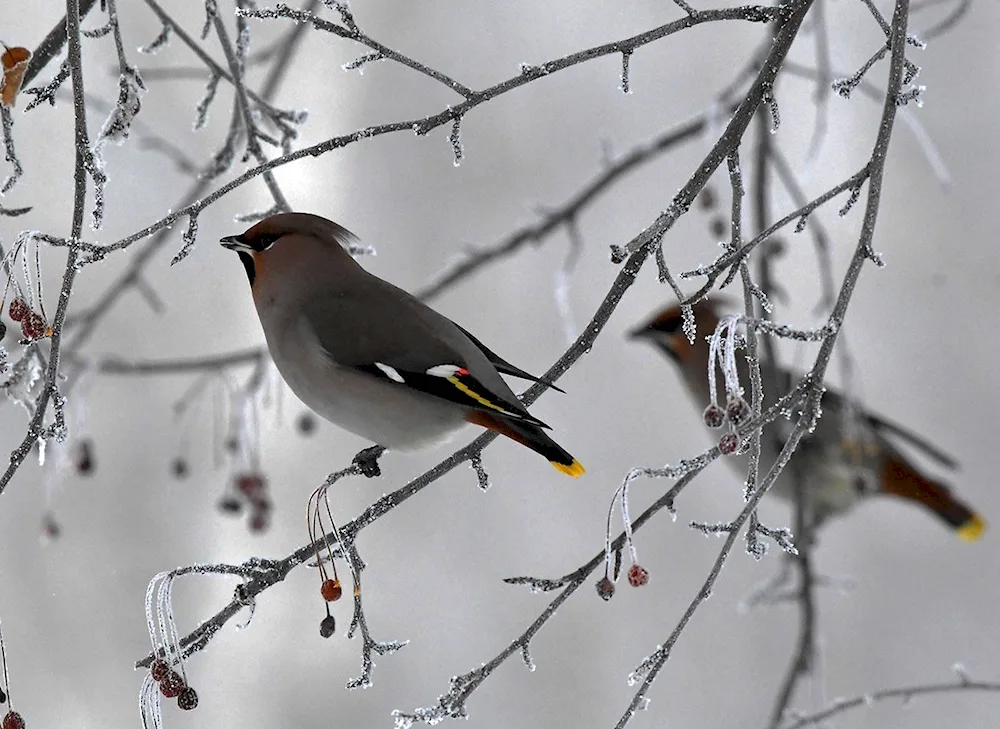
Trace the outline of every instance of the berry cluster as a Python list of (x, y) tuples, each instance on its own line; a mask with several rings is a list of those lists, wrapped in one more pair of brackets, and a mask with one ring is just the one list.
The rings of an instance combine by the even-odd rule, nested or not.
[(177, 698), (178, 707), (183, 710), (192, 710), (198, 706), (198, 696), (195, 690), (187, 684), (184, 678), (177, 672), (170, 668), (166, 662), (161, 659), (155, 659), (151, 665), (151, 676), (159, 685), (161, 694), (167, 698)]
[[(630, 567), (627, 573), (627, 580), (632, 587), (641, 587), (647, 585), (649, 578), (649, 571), (637, 563), (633, 563)], [(595, 585), (598, 594), (603, 600), (608, 601), (614, 596), (615, 590), (615, 585), (609, 575), (605, 574)]]
[(260, 473), (242, 473), (235, 476), (233, 480), (233, 489), (222, 497), (219, 503), (219, 508), (224, 512), (235, 515), (240, 514), (245, 504), (249, 511), (249, 527), (252, 533), (260, 533), (266, 530), (270, 523), (272, 504), (267, 495), (267, 481)]
[(731, 431), (722, 436), (717, 444), (723, 455), (730, 455), (736, 453), (739, 449), (740, 442), (735, 430), (750, 420), (751, 411), (750, 407), (744, 398), (738, 395), (730, 394), (724, 409), (715, 403), (710, 404), (703, 413), (703, 421), (710, 428), (717, 429), (728, 423)]
[(15, 298), (10, 302), (8, 313), (12, 320), (20, 323), (23, 336), (27, 341), (34, 341), (52, 334), (43, 315), (34, 312), (22, 298)]

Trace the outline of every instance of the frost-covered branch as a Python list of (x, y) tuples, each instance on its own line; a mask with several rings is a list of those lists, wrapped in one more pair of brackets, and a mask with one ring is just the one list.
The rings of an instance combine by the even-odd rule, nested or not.
[[(548, 76), (581, 63), (626, 50), (633, 50), (699, 24), (727, 20), (739, 20), (760, 23), (781, 19), (786, 11), (782, 8), (763, 6), (745, 6), (737, 8), (699, 11), (693, 16), (688, 16), (641, 34), (574, 53), (546, 62), (540, 66), (525, 67), (519, 74), (475, 93), (473, 97), (436, 113), (412, 119), (367, 127), (345, 135), (341, 135), (281, 156), (248, 170), (196, 202), (173, 212), (154, 223), (113, 243), (97, 248), (104, 254), (124, 249), (183, 218), (199, 214), (202, 210), (257, 176), (300, 159), (315, 157), (357, 142), (386, 134), (407, 131), (422, 136), (439, 127), (464, 116), (472, 109), (544, 76)], [(759, 97), (760, 89), (750, 91), (750, 97)], [(155, 6), (155, 0), (146, 0), (151, 6)]]
[(1000, 692), (1000, 683), (965, 680), (938, 684), (918, 685), (875, 691), (851, 698), (834, 700), (829, 706), (817, 712), (791, 717), (789, 722), (781, 725), (781, 729), (800, 729), (821, 726), (826, 720), (853, 709), (871, 707), (877, 703), (893, 699), (899, 699), (905, 707), (913, 698), (932, 695), (971, 692), (984, 692), (993, 693)]

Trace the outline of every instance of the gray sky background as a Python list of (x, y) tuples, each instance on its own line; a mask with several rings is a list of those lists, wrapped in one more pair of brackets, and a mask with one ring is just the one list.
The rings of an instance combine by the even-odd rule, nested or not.
[[(315, 573), (299, 569), (262, 596), (249, 630), (227, 629), (187, 666), (202, 705), (189, 715), (165, 706), (167, 726), (391, 726), (390, 710), (433, 705), (452, 676), (477, 668), (523, 631), (549, 600), (500, 582), (507, 575), (554, 577), (573, 570), (601, 549), (608, 500), (629, 467), (660, 465), (697, 454), (711, 443), (672, 371), (652, 350), (624, 341), (623, 332), (669, 299), (650, 262), (589, 354), (532, 409), (589, 470), (574, 482), (510, 442), (496, 442), (483, 455), (494, 486), (483, 495), (464, 466), (363, 532), (368, 615), (376, 639), (412, 641), (402, 652), (378, 660), (372, 689), (347, 693), (343, 684), (360, 671), (359, 643), (343, 639), (350, 606), (336, 604), (339, 636), (323, 641), (316, 630), (323, 613)], [(282, 418), (266, 412), (262, 458), (277, 509), (270, 532), (258, 537), (214, 507), (230, 471), (212, 467), (211, 397), (185, 425), (193, 475), (179, 482), (168, 471), (184, 435), (170, 412), (192, 377), (94, 377), (85, 391), (82, 433), (95, 440), (96, 473), (88, 479), (27, 463), (0, 501), (0, 601), (14, 700), (30, 726), (136, 726), (140, 673), (131, 664), (148, 651), (142, 597), (153, 574), (180, 565), (285, 556), (307, 539), (302, 517), (309, 492), (366, 443), (327, 424), (306, 440), (292, 426), (303, 407), (286, 391)], [(951, 176), (945, 187), (933, 173), (914, 134), (902, 120), (894, 133), (875, 245), (889, 265), (865, 268), (844, 331), (867, 405), (927, 436), (962, 461), (955, 486), (991, 523), (999, 523), (995, 312), (1000, 308), (1000, 257), (995, 240), (1000, 8), (981, 1), (952, 32), (908, 56), (922, 68), (925, 105), (906, 107), (935, 145)], [(618, 154), (703, 111), (760, 40), (763, 27), (737, 23), (704, 25), (640, 49), (631, 57), (631, 95), (620, 93), (620, 57), (592, 60), (478, 107), (461, 124), (465, 161), (454, 168), (446, 127), (423, 137), (393, 134), (280, 168), (276, 176), (294, 207), (336, 219), (379, 250), (369, 269), (409, 290), (424, 284), (465, 247), (490, 244), (568, 198), (600, 169), (602, 143)], [(853, 592), (820, 591), (821, 669), (794, 705), (802, 709), (886, 687), (951, 680), (950, 665), (961, 661), (975, 678), (1000, 680), (997, 529), (968, 545), (917, 508), (879, 501), (824, 529), (816, 561), (822, 575), (855, 580)], [(514, 658), (469, 699), (471, 727), (613, 727), (632, 695), (627, 673), (667, 638), (722, 546), (686, 528), (686, 522), (731, 520), (742, 505), (739, 478), (717, 463), (681, 495), (676, 523), (663, 513), (636, 537), (651, 583), (604, 603), (586, 585), (533, 640), (534, 673)], [(355, 2), (356, 19), (369, 35), (476, 88), (514, 75), (522, 62), (537, 63), (654, 27), (680, 15), (673, 3), (465, 3), (443, 0), (431, 3)], [(735, 552), (709, 600), (696, 614), (633, 726), (764, 726), (797, 635), (792, 607), (737, 614), (737, 602), (779, 567), (774, 549), (761, 563)], [(155, 358), (219, 353), (263, 342), (241, 266), (215, 242), (244, 228), (232, 215), (268, 206), (264, 185), (254, 181), (201, 214), (197, 249), (181, 265), (168, 267), (184, 226), (147, 271), (167, 310), (156, 316), (135, 292), (108, 314), (87, 353)], [(436, 113), (457, 95), (387, 60), (350, 73), (340, 67), (365, 52), (330, 35), (312, 32), (275, 103), (310, 110), (302, 146), (369, 125)], [(521, 367), (542, 372), (566, 347), (552, 282), (569, 244), (564, 230), (465, 282), (434, 304)], [(587, 321), (618, 272), (607, 252), (647, 226), (689, 176), (713, 140), (707, 136), (643, 168), (589, 207), (579, 222), (585, 245), (569, 291), (577, 328)], [(777, 91), (783, 121), (776, 138), (814, 196), (859, 169), (870, 153), (880, 107), (861, 96), (829, 99), (830, 131), (816, 160), (805, 160), (814, 113), (808, 83), (788, 78)], [(20, 116), (14, 133), (27, 176), (2, 204), (36, 206), (27, 217), (0, 220), (5, 246), (24, 228), (67, 234), (72, 208), (72, 128), (69, 102)], [(162, 155), (138, 149), (135, 139), (108, 152), (107, 226), (87, 238), (109, 243), (162, 217), (190, 184)], [(232, 96), (222, 85), (207, 130), (190, 131), (204, 80), (149, 81), (140, 120), (203, 160), (223, 139)], [(921, 729), (993, 726), (1000, 697), (967, 693), (881, 704), (839, 718), (835, 726)], [(862, 3), (826, 2), (835, 70), (850, 74), (877, 49), (881, 37)], [(811, 327), (819, 280), (808, 238), (786, 236), (790, 251), (777, 268), (790, 302), (776, 313), (781, 322)], [(338, 483), (332, 501), (343, 520), (447, 455), (440, 451), (386, 456), (383, 480)], [(160, 28), (144, 3), (120, 3), (127, 50), (141, 69), (194, 63), (178, 39), (153, 58), (135, 54)], [(712, 259), (718, 250), (703, 213), (692, 209), (663, 242), (675, 272)], [(175, 610), (185, 633), (229, 599), (232, 582), (192, 577), (177, 584)], [(51, 4), (7, 8), (0, 38), (32, 48), (63, 14)], [(116, 93), (111, 38), (84, 41), (88, 91), (111, 100)], [(838, 282), (855, 243), (861, 208), (838, 220), (835, 205), (821, 214), (832, 235)], [(81, 272), (75, 302), (90, 303), (126, 262), (127, 253)], [(64, 535), (45, 547), (37, 538), (49, 481)], [(11, 449), (24, 436), (25, 412), (7, 402), (0, 420), (0, 442)], [(195, 34), (203, 21), (198, 3), (164, 3)], [(53, 307), (63, 254), (44, 251), (48, 300)], [(670, 485), (656, 480), (632, 489), (636, 514)], [(253, 23), (256, 50), (290, 22)], [(769, 502), (761, 514), (772, 527), (790, 522), (786, 507)], [(812, 63), (813, 34), (802, 32), (792, 59)], [(917, 35), (942, 14), (931, 9), (910, 24)], [(887, 65), (881, 62), (868, 78), (883, 86)], [(775, 196), (775, 213), (791, 210), (789, 200)], [(814, 352), (787, 347), (789, 362)], [(89, 128), (97, 133), (105, 114), (94, 113)], [(722, 197), (725, 175), (712, 181)]]

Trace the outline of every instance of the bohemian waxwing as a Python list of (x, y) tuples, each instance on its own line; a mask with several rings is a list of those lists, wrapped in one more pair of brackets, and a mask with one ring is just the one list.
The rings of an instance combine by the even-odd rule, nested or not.
[[(879, 416), (848, 406), (843, 396), (827, 388), (822, 400), (822, 414), (813, 433), (801, 440), (796, 452), (770, 492), (788, 500), (793, 498), (796, 472), (806, 478), (806, 517), (815, 528), (829, 517), (844, 513), (865, 498), (877, 495), (889, 495), (906, 499), (926, 507), (953, 528), (963, 540), (976, 540), (985, 528), (984, 520), (952, 495), (948, 487), (921, 474), (885, 436), (893, 435), (909, 443), (944, 465), (954, 469), (956, 463), (927, 442)], [(630, 333), (632, 337), (652, 343), (679, 366), (686, 387), (701, 412), (711, 402), (707, 371), (710, 349), (705, 337), (713, 333), (720, 320), (716, 302), (707, 300), (693, 306), (699, 332), (692, 346), (681, 329), (683, 324), (680, 308), (676, 305), (668, 307)], [(791, 426), (788, 420), (779, 419), (766, 428), (762, 440), (762, 468), (769, 467), (776, 457), (772, 427), (778, 427), (777, 435), (786, 435)], [(749, 390), (749, 372), (744, 357), (736, 356), (740, 382)], [(778, 375), (784, 393), (792, 381), (790, 373), (781, 370)], [(762, 377), (766, 387), (771, 373), (766, 362), (762, 366)], [(746, 471), (746, 458), (732, 458), (730, 462)], [(766, 405), (776, 400), (776, 394), (765, 392)], [(720, 376), (718, 385), (722, 403), (726, 402)]]
[(464, 329), (399, 288), (365, 271), (344, 248), (358, 240), (346, 228), (317, 215), (287, 212), (264, 219), (241, 234), (221, 239), (222, 245), (237, 252), (245, 268), (270, 354), (289, 387), (307, 405), (330, 422), (386, 448), (409, 450), (439, 443), (468, 422), (479, 425), (515, 440), (547, 458), (559, 470), (576, 478), (585, 471), (579, 462), (544, 433), (545, 423), (530, 415), (501, 377), (500, 373), (537, 382), (542, 381), (500, 358)]

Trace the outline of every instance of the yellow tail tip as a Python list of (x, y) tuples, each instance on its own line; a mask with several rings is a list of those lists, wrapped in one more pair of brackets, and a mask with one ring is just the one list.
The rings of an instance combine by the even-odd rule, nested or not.
[(568, 465), (563, 463), (559, 463), (555, 461), (550, 461), (551, 464), (558, 470), (563, 473), (576, 478), (582, 475), (585, 471), (584, 467), (578, 461), (574, 459), (573, 463)]
[(980, 538), (986, 527), (986, 522), (978, 515), (973, 515), (968, 521), (957, 529), (958, 536), (964, 541), (975, 541)]

